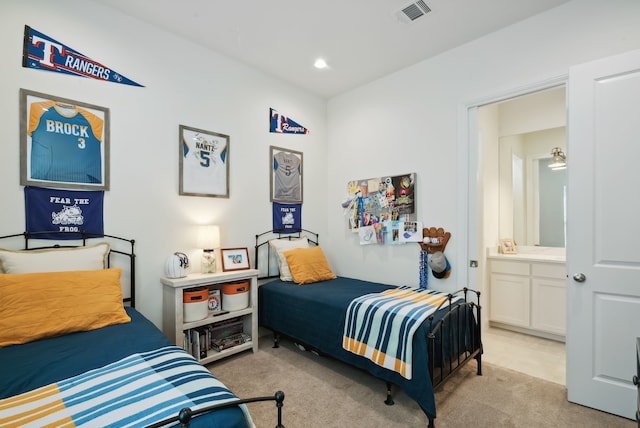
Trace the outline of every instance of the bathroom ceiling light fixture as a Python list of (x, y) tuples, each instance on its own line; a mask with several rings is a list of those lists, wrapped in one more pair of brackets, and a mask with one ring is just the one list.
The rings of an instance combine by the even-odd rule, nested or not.
[(560, 170), (566, 168), (566, 157), (563, 151), (558, 147), (556, 147), (551, 150), (552, 157), (549, 162), (548, 167), (554, 170)]

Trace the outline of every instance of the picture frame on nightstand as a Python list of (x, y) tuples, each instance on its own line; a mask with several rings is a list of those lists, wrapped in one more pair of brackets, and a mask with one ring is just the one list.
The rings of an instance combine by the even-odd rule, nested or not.
[(250, 264), (249, 259), (248, 248), (235, 248), (221, 249), (220, 252), (221, 252), (222, 268), (223, 272), (250, 269)]

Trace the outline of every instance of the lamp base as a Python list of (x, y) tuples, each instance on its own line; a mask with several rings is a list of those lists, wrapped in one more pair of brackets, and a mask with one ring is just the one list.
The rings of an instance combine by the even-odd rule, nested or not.
[(215, 273), (217, 269), (216, 268), (216, 262), (214, 250), (205, 249), (202, 254), (201, 265), (201, 273)]

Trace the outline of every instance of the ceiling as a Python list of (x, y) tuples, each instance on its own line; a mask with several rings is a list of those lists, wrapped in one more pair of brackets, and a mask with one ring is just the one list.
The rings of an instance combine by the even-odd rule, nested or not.
[[(248, 65), (325, 98), (329, 98), (411, 65), (482, 36), (564, 3), (569, 0), (424, 0), (420, 1), (402, 0), (157, 0), (94, 0)], [(432, 10), (412, 21), (402, 11), (407, 5), (420, 13), (424, 11), (423, 3)], [(313, 63), (318, 56), (324, 58), (329, 66), (321, 70), (314, 68)]]

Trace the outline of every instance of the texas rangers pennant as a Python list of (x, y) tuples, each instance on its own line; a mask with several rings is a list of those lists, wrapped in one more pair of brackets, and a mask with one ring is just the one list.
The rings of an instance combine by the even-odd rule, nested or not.
[(289, 118), (279, 113), (274, 109), (270, 107), (270, 132), (275, 133), (303, 134), (308, 134), (308, 129), (302, 126), (296, 122)]
[[(60, 190), (28, 186), (24, 188), (25, 198), (26, 232), (54, 231), (71, 232), (89, 232), (93, 234), (102, 235), (104, 230), (103, 217), (103, 191), (78, 191)], [(66, 239), (56, 235), (39, 235), (38, 238), (45, 239)], [(67, 239), (75, 239), (72, 234)]]
[(26, 25), (25, 24), (22, 66), (26, 68), (34, 68), (89, 78), (134, 86), (142, 86), (107, 67), (39, 32)]
[(287, 234), (299, 232), (301, 229), (301, 204), (289, 204), (273, 203), (273, 224), (272, 231), (282, 234)]

